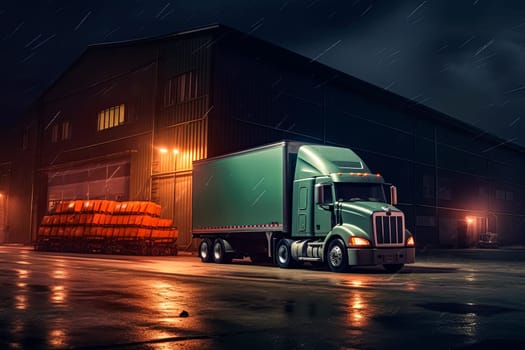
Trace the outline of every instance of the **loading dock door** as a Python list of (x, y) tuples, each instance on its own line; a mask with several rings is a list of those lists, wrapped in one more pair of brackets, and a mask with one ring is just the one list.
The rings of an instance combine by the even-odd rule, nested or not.
[(130, 165), (129, 161), (120, 161), (122, 162), (103, 163), (99, 163), (81, 167), (71, 168), (64, 170), (52, 171), (48, 173), (48, 202), (51, 206), (55, 202), (67, 200), (86, 199), (129, 200), (129, 187)]

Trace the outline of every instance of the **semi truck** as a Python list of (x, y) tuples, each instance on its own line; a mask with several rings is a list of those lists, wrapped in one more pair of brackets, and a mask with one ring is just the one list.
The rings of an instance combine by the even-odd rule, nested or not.
[(315, 265), (327, 264), (331, 271), (343, 272), (352, 266), (381, 265), (389, 272), (398, 272), (406, 263), (415, 263), (415, 244), (413, 235), (406, 229), (404, 212), (397, 208), (397, 190), (395, 186), (386, 183), (380, 174), (373, 174), (360, 157), (349, 148), (289, 141), (283, 141), (230, 154), (193, 162), (192, 203), (192, 236), (201, 240), (197, 251), (202, 262), (229, 263), (232, 259), (250, 257), (253, 262), (268, 260), (283, 268), (299, 267), (306, 262)]

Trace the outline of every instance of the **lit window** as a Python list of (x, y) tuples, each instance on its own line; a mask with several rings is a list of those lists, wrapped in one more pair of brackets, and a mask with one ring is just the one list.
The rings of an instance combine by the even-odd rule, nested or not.
[(111, 107), (101, 111), (98, 114), (98, 123), (97, 127), (99, 131), (115, 127), (121, 125), (125, 123), (125, 108), (124, 103), (120, 105)]
[(191, 71), (179, 75), (174, 77), (170, 79), (165, 83), (164, 90), (164, 105), (168, 106), (183, 102), (188, 101), (197, 97), (198, 95), (198, 86), (197, 75), (195, 71)]

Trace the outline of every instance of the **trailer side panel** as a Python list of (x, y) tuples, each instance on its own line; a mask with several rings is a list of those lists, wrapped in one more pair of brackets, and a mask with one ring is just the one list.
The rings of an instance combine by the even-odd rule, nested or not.
[(287, 177), (285, 173), (287, 169), (287, 146), (284, 142), (267, 147), (263, 147), (247, 152), (242, 152), (222, 157), (195, 162), (193, 170), (193, 234), (230, 232), (279, 231), (287, 231), (288, 226), (287, 201)]

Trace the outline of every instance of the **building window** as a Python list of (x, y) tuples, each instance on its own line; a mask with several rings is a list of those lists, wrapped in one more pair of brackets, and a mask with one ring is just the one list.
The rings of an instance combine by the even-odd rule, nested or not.
[(59, 124), (54, 124), (51, 129), (51, 139), (52, 143), (54, 143), (58, 142), (59, 138)]
[(66, 121), (62, 123), (62, 130), (61, 139), (63, 140), (67, 140), (71, 139), (71, 123), (68, 121)]
[(57, 123), (55, 123), (51, 128), (51, 139), (52, 143), (56, 143), (60, 141), (67, 140), (71, 139), (72, 127), (70, 121), (66, 121), (61, 124)]
[(98, 117), (98, 123), (97, 127), (98, 131), (100, 131), (118, 126), (124, 124), (125, 120), (125, 108), (124, 103), (120, 105), (111, 107), (106, 109), (99, 112)]
[(191, 71), (176, 76), (168, 80), (165, 85), (164, 90), (164, 105), (168, 106), (183, 102), (188, 101), (197, 97), (198, 87), (198, 82), (197, 75), (195, 71)]

